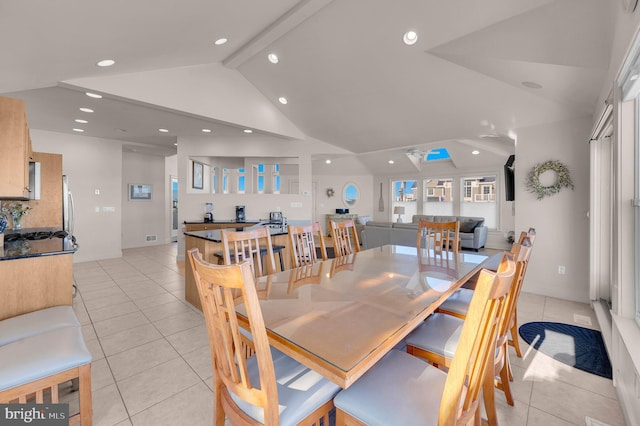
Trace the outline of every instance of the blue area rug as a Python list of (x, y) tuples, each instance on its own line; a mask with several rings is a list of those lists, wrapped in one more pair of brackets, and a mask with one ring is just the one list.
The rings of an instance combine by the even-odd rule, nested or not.
[(578, 369), (610, 379), (612, 378), (612, 368), (604, 344), (601, 333), (598, 331), (562, 323), (548, 322), (529, 322), (519, 327), (519, 335), (530, 345), (541, 352), (563, 363)]

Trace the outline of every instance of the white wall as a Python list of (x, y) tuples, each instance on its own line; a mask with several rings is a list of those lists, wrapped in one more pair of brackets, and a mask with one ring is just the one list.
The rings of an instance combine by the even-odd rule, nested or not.
[[(373, 202), (374, 198), (373, 179), (372, 175), (345, 176), (339, 175), (335, 176), (331, 175), (313, 175), (313, 181), (317, 183), (317, 215), (315, 219), (321, 224), (324, 231), (326, 233), (326, 214), (335, 214), (336, 208), (349, 208), (350, 213), (362, 216), (373, 216)], [(343, 193), (345, 186), (349, 183), (354, 183), (359, 190), (359, 199), (354, 206), (348, 206), (343, 201)], [(328, 188), (332, 188), (334, 191), (334, 197), (328, 197), (326, 192)]]
[[(310, 221), (312, 217), (312, 197), (311, 160), (309, 142), (293, 140), (276, 140), (255, 134), (249, 137), (227, 138), (205, 137), (179, 138), (178, 145), (177, 167), (179, 178), (179, 223), (195, 220), (202, 220), (205, 203), (212, 202), (214, 206), (214, 216), (216, 220), (224, 220), (235, 219), (235, 205), (242, 205), (246, 206), (246, 216), (247, 220), (268, 218), (268, 213), (279, 207), (287, 219)], [(208, 184), (202, 190), (192, 189), (191, 182), (190, 158), (197, 157), (297, 157), (299, 161), (299, 194), (211, 194)], [(178, 240), (178, 259), (184, 259), (184, 237), (179, 231)]]
[[(589, 225), (587, 214), (589, 207), (589, 147), (588, 142), (593, 121), (590, 117), (518, 129), (518, 143), (516, 149), (515, 203), (516, 207), (515, 229), (517, 235), (523, 230), (534, 227), (537, 233), (534, 248), (523, 287), (524, 291), (586, 303), (589, 303)], [(569, 168), (575, 190), (565, 189), (553, 196), (538, 200), (535, 194), (526, 191), (526, 177), (531, 167), (549, 160), (558, 160)], [(557, 272), (560, 265), (565, 266), (566, 272), (563, 276)]]
[[(168, 212), (168, 202), (166, 198), (166, 188), (169, 177), (165, 175), (165, 157), (145, 155), (128, 152), (122, 152), (122, 248), (129, 248), (170, 242), (170, 229), (166, 224)], [(129, 200), (128, 184), (152, 184), (152, 198), (148, 200)], [(146, 236), (156, 236), (156, 241), (147, 242)]]
[[(121, 224), (122, 150), (120, 141), (85, 137), (31, 129), (33, 151), (63, 154), (63, 173), (69, 176), (69, 185), (74, 197), (75, 207), (75, 219), (74, 234), (80, 247), (74, 255), (74, 262), (78, 262), (117, 257), (121, 257)], [(99, 195), (94, 194), (99, 189)]]

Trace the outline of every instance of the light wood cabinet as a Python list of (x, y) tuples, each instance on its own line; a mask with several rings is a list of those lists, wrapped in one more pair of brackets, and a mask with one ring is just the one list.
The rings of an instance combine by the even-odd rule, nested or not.
[(46, 256), (41, 256), (0, 261), (0, 294), (0, 320), (46, 308), (55, 306), (72, 304), (73, 281), (72, 274), (72, 253)]
[(26, 109), (23, 101), (16, 99), (0, 97), (0, 199), (28, 200), (29, 196), (29, 164), (32, 154), (31, 142), (26, 115)]
[(41, 181), (40, 188), (41, 196), (39, 200), (30, 200), (28, 203), (32, 208), (28, 215), (22, 217), (22, 224), (23, 228), (53, 227), (62, 229), (63, 225), (62, 220), (62, 155), (46, 153), (33, 152), (33, 160), (41, 163)]

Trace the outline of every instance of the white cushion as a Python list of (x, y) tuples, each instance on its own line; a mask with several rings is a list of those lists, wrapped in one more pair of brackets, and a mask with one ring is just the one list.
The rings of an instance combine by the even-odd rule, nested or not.
[(8, 389), (46, 377), (91, 362), (92, 357), (85, 345), (80, 327), (64, 327), (15, 341), (0, 348), (0, 391)]
[(457, 313), (466, 316), (474, 291), (466, 288), (461, 288), (455, 292), (440, 305), (440, 309), (446, 311)]
[[(277, 385), (280, 416), (280, 426), (295, 425), (328, 401), (340, 390), (339, 386), (324, 378), (320, 375), (287, 356), (283, 355), (273, 360)], [(262, 408), (247, 403), (239, 398), (233, 392), (229, 392), (231, 397), (244, 412), (259, 422), (264, 423), (264, 412)], [(250, 382), (255, 388), (260, 388), (257, 360), (254, 356), (247, 360)]]
[(416, 425), (437, 425), (442, 395), (447, 376), (444, 372), (413, 356), (397, 350), (392, 350), (370, 370), (352, 385), (338, 394), (333, 400), (336, 407), (370, 426), (378, 425), (382, 426), (399, 425), (407, 426)]
[(456, 317), (439, 313), (437, 313), (431, 316), (407, 336), (406, 341), (407, 345), (416, 347), (449, 358), (453, 358), (460, 336), (464, 320)]
[(73, 326), (80, 327), (80, 324), (71, 306), (57, 306), (36, 311), (10, 318), (0, 321), (0, 346), (25, 338), (59, 328)]

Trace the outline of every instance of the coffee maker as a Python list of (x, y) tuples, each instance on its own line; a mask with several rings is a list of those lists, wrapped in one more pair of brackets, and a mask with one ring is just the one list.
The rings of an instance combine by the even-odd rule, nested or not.
[(213, 204), (211, 203), (206, 203), (205, 206), (204, 222), (206, 223), (210, 223), (213, 222), (213, 212), (212, 214), (213, 208)]
[(245, 206), (243, 205), (237, 205), (236, 208), (236, 222), (244, 222), (246, 221), (245, 210)]

